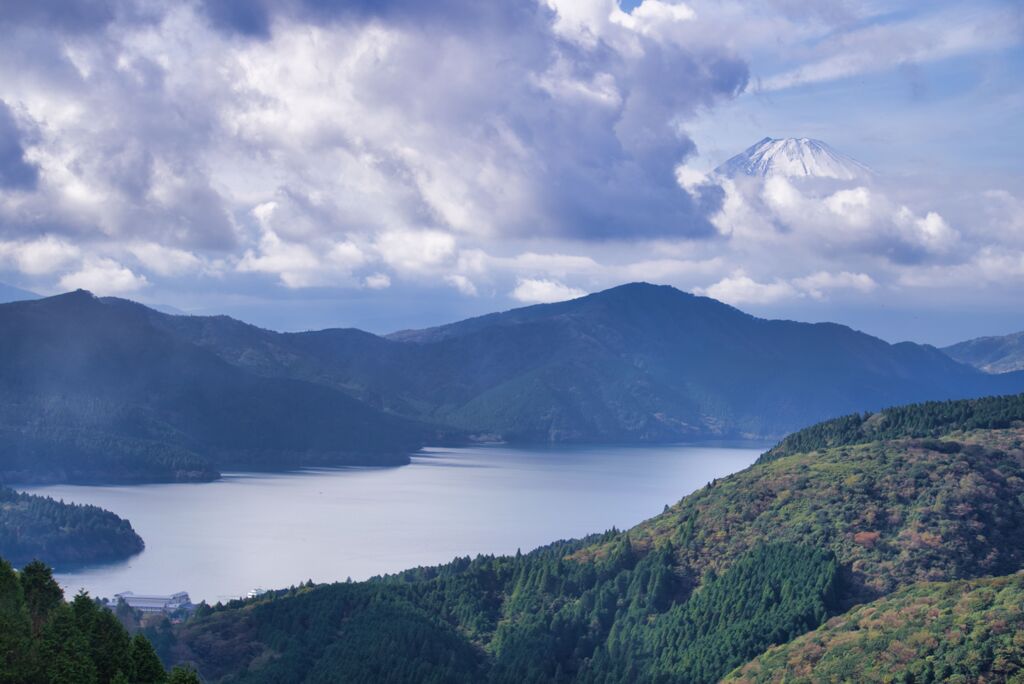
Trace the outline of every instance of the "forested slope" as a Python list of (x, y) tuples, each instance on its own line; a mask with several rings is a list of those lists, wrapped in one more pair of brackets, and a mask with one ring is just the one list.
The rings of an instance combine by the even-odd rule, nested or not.
[(330, 464), (394, 465), (408, 462), (408, 452), (421, 446), (431, 432), (422, 425), (383, 413), (335, 389), (295, 379), (262, 377), (227, 363), (211, 351), (168, 334), (151, 323), (147, 308), (119, 306), (80, 291), (46, 299), (0, 305), (0, 482), (141, 482), (213, 479), (223, 467), (268, 469)]
[(78, 593), (71, 602), (65, 602), (62, 589), (54, 580), (50, 568), (39, 562), (30, 563), (20, 572), (14, 570), (6, 560), (0, 559), (0, 681), (23, 684), (200, 684), (196, 674), (185, 667), (166, 672), (152, 646), (144, 636), (131, 637), (111, 611), (100, 605), (85, 593)]
[[(589, 539), (554, 544), (524, 555), (462, 559), (438, 568), (423, 568), (369, 582), (305, 587), (219, 608), (182, 626), (164, 654), (172, 661), (194, 662), (214, 681), (265, 682), (358, 681), (372, 671), (383, 681), (401, 681), (413, 671), (420, 681), (559, 682), (713, 682), (775, 645), (787, 643), (853, 607), (925, 581), (941, 582), (1015, 573), (1024, 565), (1024, 452), (1023, 403), (1013, 397), (997, 399), (981, 413), (999, 415), (1010, 427), (960, 429), (973, 423), (946, 424), (954, 431), (932, 430), (927, 440), (900, 438), (834, 447), (777, 458), (708, 485), (651, 520), (625, 532), (612, 531)], [(935, 424), (930, 407), (906, 408), (906, 424)], [(962, 404), (945, 408), (978, 417), (978, 407)]]
[(1024, 394), (1018, 394), (957, 401), (937, 401), (888, 408), (874, 413), (853, 414), (822, 422), (790, 434), (758, 460), (763, 462), (798, 453), (881, 440), (936, 437), (962, 431), (981, 429), (1003, 429), (1024, 423)]
[(124, 559), (143, 550), (144, 544), (129, 522), (111, 512), (95, 506), (66, 503), (51, 498), (21, 493), (0, 485), (0, 556), (19, 566), (37, 558), (51, 566), (60, 567)]
[(827, 681), (876, 682), (1024, 682), (1024, 575), (1016, 574), (1004, 577), (940, 583), (924, 583), (913, 586), (829, 620), (825, 625), (784, 645), (773, 649), (726, 677), (727, 682), (798, 684)]
[[(891, 344), (841, 325), (760, 319), (709, 298), (695, 296), (670, 287), (635, 282), (566, 302), (525, 307), (419, 331), (406, 331), (383, 338), (351, 328), (283, 334), (260, 329), (225, 317), (170, 316), (149, 311), (150, 324), (177, 338), (207, 349), (233, 365), (267, 377), (289, 378), (331, 386), (387, 412), (473, 434), (516, 442), (662, 442), (705, 437), (776, 436), (829, 417), (913, 401), (959, 398), (1024, 391), (1024, 374), (993, 376), (956, 362), (932, 347), (909, 343)], [(142, 309), (129, 302), (109, 299), (109, 305)]]

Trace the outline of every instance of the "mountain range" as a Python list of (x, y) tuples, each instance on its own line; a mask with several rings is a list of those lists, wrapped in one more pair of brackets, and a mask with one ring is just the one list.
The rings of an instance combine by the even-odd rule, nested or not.
[(1019, 332), (1014, 334), (976, 338), (946, 347), (942, 351), (957, 361), (971, 365), (989, 373), (1004, 373), (1024, 370), (1024, 332)]
[(847, 181), (860, 181), (872, 179), (874, 171), (860, 162), (834, 149), (823, 141), (807, 138), (793, 138), (777, 139), (766, 137), (716, 168), (715, 172), (726, 177), (749, 176), (761, 177), (780, 176), (790, 178), (823, 178)]
[(283, 378), (264, 378), (227, 363), (210, 351), (169, 334), (149, 322), (157, 312), (122, 300), (101, 300), (83, 290), (54, 297), (0, 305), (0, 477), (5, 482), (134, 482), (213, 479), (224, 467), (277, 468), (322, 464), (401, 464), (427, 437), (422, 427), (398, 417), (385, 415), (340, 391), (321, 385)]
[(502, 440), (521, 443), (667, 442), (712, 438), (777, 437), (824, 418), (901, 403), (1007, 393), (1024, 390), (1024, 373), (991, 375), (955, 361), (933, 347), (909, 343), (891, 344), (843, 326), (760, 319), (714, 300), (663, 286), (634, 283), (566, 302), (515, 309), (426, 330), (400, 332), (384, 337), (349, 328), (279, 334), (226, 317), (172, 316), (123, 299), (95, 297), (85, 291), (0, 306), (0, 474), (5, 481), (137, 481), (210, 479), (227, 467), (274, 468), (329, 464), (401, 464), (420, 445), (475, 440)]

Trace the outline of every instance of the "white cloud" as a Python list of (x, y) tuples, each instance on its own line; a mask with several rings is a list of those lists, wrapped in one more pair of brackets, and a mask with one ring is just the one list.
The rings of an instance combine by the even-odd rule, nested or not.
[(132, 244), (128, 246), (128, 251), (147, 269), (161, 276), (176, 276), (198, 271), (202, 268), (202, 261), (194, 254), (189, 251), (166, 246), (151, 242)]
[(923, 217), (916, 217), (911, 210), (906, 207), (901, 207), (897, 211), (894, 218), (896, 225), (900, 227), (908, 239), (933, 252), (940, 252), (947, 251), (955, 245), (959, 237), (958, 233), (950, 227), (942, 216), (935, 212), (930, 211)]
[[(42, 291), (102, 271), (118, 276), (123, 286), (189, 276), (212, 279), (221, 293), (258, 292), (261, 288), (384, 287), (395, 279), (444, 284), (466, 294), (511, 292), (520, 301), (550, 301), (633, 280), (664, 281), (689, 290), (699, 285), (746, 303), (874, 296), (895, 287), (943, 287), (957, 277), (967, 287), (993, 287), (999, 278), (1015, 278), (1024, 237), (1024, 208), (1014, 176), (995, 180), (1007, 187), (971, 199), (973, 212), (963, 211), (954, 193), (908, 191), (902, 180), (813, 186), (783, 179), (722, 181), (702, 171), (687, 132), (699, 112), (711, 117), (746, 85), (745, 55), (775, 89), (995, 48), (1015, 39), (1004, 7), (986, 3), (882, 14), (878, 3), (717, 0), (646, 0), (627, 13), (616, 0), (548, 0), (555, 13), (528, 4), (456, 1), (421, 15), (414, 2), (313, 17), (302, 3), (256, 3), (271, 12), (268, 32), (255, 40), (211, 25), (198, 3), (147, 3), (156, 21), (136, 23), (122, 15), (100, 31), (69, 36), (8, 23), (0, 50), (0, 97), (17, 116), (27, 160), (40, 168), (36, 192), (0, 193), (0, 262)], [(719, 181), (723, 188), (721, 212), (714, 213)]]
[(98, 295), (116, 295), (134, 292), (148, 285), (147, 279), (143, 276), (136, 274), (128, 268), (111, 259), (103, 258), (87, 258), (79, 270), (65, 275), (60, 278), (60, 286), (66, 290), (81, 289), (88, 290)]
[(355, 244), (345, 241), (332, 243), (324, 241), (315, 248), (311, 244), (291, 242), (281, 239), (273, 230), (265, 229), (256, 250), (248, 249), (236, 266), (238, 272), (256, 272), (276, 275), (282, 284), (290, 288), (296, 288), (349, 283), (352, 278), (352, 271), (362, 265), (366, 259), (361, 249)]
[(381, 259), (393, 268), (401, 272), (413, 274), (424, 274), (432, 272), (455, 256), (457, 242), (451, 234), (436, 230), (416, 230), (401, 229), (386, 231), (379, 235), (374, 246)]
[(840, 290), (850, 290), (862, 293), (872, 292), (878, 285), (869, 275), (862, 273), (841, 272), (833, 273), (822, 271), (789, 280), (775, 279), (769, 282), (758, 282), (740, 270), (705, 288), (698, 288), (697, 292), (730, 304), (738, 305), (751, 304), (755, 305), (776, 303), (787, 300), (810, 297), (816, 300), (825, 300), (830, 292)]
[(581, 289), (570, 287), (558, 281), (553, 280), (524, 278), (519, 280), (514, 290), (510, 293), (511, 297), (520, 302), (528, 304), (549, 303), (578, 298), (588, 294)]
[(758, 244), (763, 249), (809, 252), (820, 257), (835, 255), (842, 249), (876, 256), (879, 260), (900, 262), (947, 255), (960, 239), (960, 234), (936, 211), (919, 213), (895, 201), (878, 188), (864, 186), (840, 187), (841, 183), (833, 182), (821, 186), (776, 176), (765, 179), (743, 178), (724, 182), (726, 197), (721, 212), (712, 219), (719, 231), (734, 243)]
[(476, 297), (478, 293), (476, 286), (470, 279), (463, 275), (459, 274), (449, 274), (444, 277), (445, 281), (454, 287), (464, 295)]
[(81, 251), (78, 247), (62, 239), (50, 235), (27, 241), (0, 241), (0, 259), (13, 264), (22, 274), (37, 276), (56, 273), (80, 257)]
[(789, 283), (778, 280), (762, 283), (754, 280), (740, 271), (721, 280), (706, 288), (697, 288), (697, 293), (734, 305), (753, 304), (768, 304), (791, 298), (799, 295), (798, 291)]
[(874, 279), (864, 273), (854, 273), (848, 272), (830, 273), (823, 270), (808, 276), (794, 279), (792, 283), (798, 288), (813, 298), (820, 300), (825, 298), (830, 290), (837, 290), (848, 289), (863, 293), (874, 291), (878, 286)]
[(871, 21), (857, 29), (835, 32), (826, 39), (819, 40), (809, 52), (806, 63), (765, 79), (760, 86), (764, 90), (779, 90), (809, 83), (829, 81), (861, 74), (891, 69), (895, 66), (933, 61), (976, 52), (1002, 49), (1022, 42), (1013, 9), (979, 6), (955, 5), (951, 8), (897, 22)]
[(375, 273), (365, 277), (363, 281), (364, 286), (370, 289), (385, 289), (391, 286), (391, 279), (386, 273)]

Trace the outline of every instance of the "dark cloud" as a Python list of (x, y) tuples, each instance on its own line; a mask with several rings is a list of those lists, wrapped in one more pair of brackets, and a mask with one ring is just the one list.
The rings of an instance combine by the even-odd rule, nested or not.
[(65, 34), (85, 34), (103, 30), (116, 21), (126, 23), (155, 23), (163, 16), (165, 8), (155, 4), (129, 0), (0, 0), (0, 29), (21, 26), (31, 26), (50, 32)]
[(113, 0), (6, 0), (0, 4), (0, 26), (21, 25), (34, 25), (72, 32), (82, 32), (95, 30), (105, 26), (117, 16), (117, 3)]
[[(748, 67), (726, 48), (693, 47), (686, 41), (609, 22), (577, 32), (541, 0), (395, 0), (332, 2), (313, 0), (200, 0), (188, 5), (98, 1), (71, 3), (61, 31), (78, 31), (74, 39), (42, 28), (57, 6), (44, 4), (5, 19), (17, 25), (0, 48), (0, 79), (16, 97), (41, 109), (31, 115), (50, 119), (41, 144), (43, 163), (59, 165), (30, 199), (8, 208), (0, 223), (14, 231), (29, 226), (74, 242), (121, 246), (148, 243), (192, 251), (229, 269), (245, 257), (266, 271), (323, 273), (329, 266), (307, 263), (324, 258), (338, 241), (355, 240), (383, 269), (415, 259), (373, 252), (388, 231), (422, 231), (442, 253), (427, 265), (454, 258), (472, 235), (495, 240), (547, 239), (601, 242), (659, 237), (704, 239), (718, 234), (709, 220), (722, 204), (722, 189), (710, 184), (686, 192), (676, 182), (675, 167), (696, 152), (681, 126), (698, 111), (744, 89)], [(139, 32), (139, 22), (166, 19)]]
[(219, 30), (231, 33), (235, 33), (250, 37), (267, 38), (270, 34), (271, 20), (269, 3), (261, 2), (257, 0), (248, 1), (242, 0), (204, 0), (203, 7), (212, 25)]
[(27, 190), (31, 190), (36, 187), (39, 173), (37, 167), (25, 160), (25, 152), (22, 142), (22, 134), (18, 127), (12, 112), (6, 103), (0, 100), (0, 188)]
[(319, 25), (341, 21), (358, 21), (377, 20), (391, 24), (443, 24), (448, 30), (459, 27), (477, 27), (506, 25), (537, 14), (551, 15), (550, 9), (535, 0), (492, 0), (485, 2), (470, 0), (435, 0), (428, 2), (421, 0), (202, 0), (202, 7), (211, 24), (220, 31), (264, 40), (270, 36), (274, 19), (280, 17)]

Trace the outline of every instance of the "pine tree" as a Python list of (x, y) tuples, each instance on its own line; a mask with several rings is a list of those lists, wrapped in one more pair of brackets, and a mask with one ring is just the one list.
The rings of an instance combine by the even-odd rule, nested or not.
[(59, 605), (51, 614), (42, 631), (40, 652), (42, 665), (45, 669), (46, 681), (50, 684), (91, 684), (97, 681), (96, 669), (90, 657), (88, 638), (78, 628), (73, 610), (69, 606)]
[(24, 602), (23, 593), (18, 578), (10, 564), (0, 558), (0, 682), (17, 682), (27, 680), (30, 626), (30, 622)]
[(32, 625), (33, 634), (38, 635), (42, 629), (47, 617), (63, 600), (63, 592), (53, 577), (51, 569), (40, 561), (36, 560), (26, 565), (20, 574), (20, 580)]
[(91, 655), (101, 682), (112, 681), (118, 672), (125, 673), (131, 671), (132, 665), (130, 654), (131, 638), (114, 615), (108, 610), (99, 608), (92, 624), (92, 629), (90, 636)]
[(192, 668), (184, 666), (175, 666), (170, 672), (167, 679), (167, 684), (201, 684), (198, 674)]
[(131, 640), (130, 651), (132, 666), (131, 680), (140, 684), (147, 684), (162, 683), (166, 681), (166, 674), (156, 653), (149, 641), (142, 634), (138, 634)]

